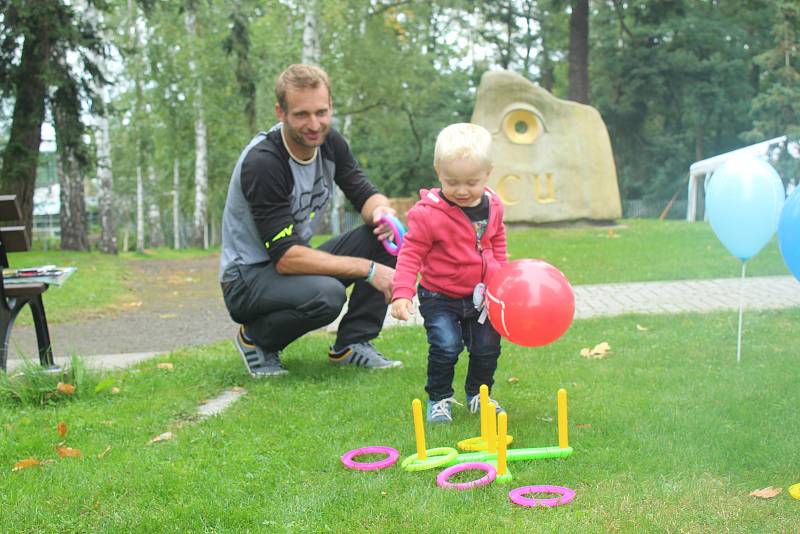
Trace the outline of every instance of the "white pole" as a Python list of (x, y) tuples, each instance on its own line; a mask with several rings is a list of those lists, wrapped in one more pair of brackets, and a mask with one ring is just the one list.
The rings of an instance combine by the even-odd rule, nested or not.
[(739, 312), (738, 330), (737, 347), (737, 363), (739, 363), (741, 358), (741, 346), (743, 319), (744, 290), (744, 286), (746, 269), (746, 261), (742, 261), (742, 269), (740, 285)]

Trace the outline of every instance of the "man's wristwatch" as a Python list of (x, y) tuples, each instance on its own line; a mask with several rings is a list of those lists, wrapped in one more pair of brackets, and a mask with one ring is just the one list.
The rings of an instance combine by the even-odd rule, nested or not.
[(374, 276), (376, 269), (376, 262), (372, 261), (367, 275), (364, 280), (368, 283), (372, 283), (371, 282)]

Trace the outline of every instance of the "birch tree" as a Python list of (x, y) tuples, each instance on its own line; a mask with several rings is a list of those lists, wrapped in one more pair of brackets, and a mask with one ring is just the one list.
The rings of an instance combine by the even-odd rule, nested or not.
[(111, 254), (117, 254), (116, 218), (113, 206), (113, 175), (111, 153), (110, 127), (107, 115), (109, 102), (108, 91), (104, 90), (102, 94), (103, 107), (96, 120), (95, 141), (97, 154), (96, 158), (97, 176), (99, 183), (99, 213), (101, 232), (97, 247), (100, 252)]
[(189, 63), (190, 77), (195, 84), (194, 105), (195, 119), (194, 123), (195, 141), (195, 186), (194, 190), (195, 196), (192, 241), (197, 245), (208, 248), (207, 215), (208, 205), (208, 175), (207, 152), (207, 135), (203, 97), (203, 83), (197, 67), (197, 58), (196, 43), (199, 38), (196, 19), (197, 11), (197, 6), (194, 0), (188, 0), (185, 7), (185, 21), (190, 43), (190, 59)]

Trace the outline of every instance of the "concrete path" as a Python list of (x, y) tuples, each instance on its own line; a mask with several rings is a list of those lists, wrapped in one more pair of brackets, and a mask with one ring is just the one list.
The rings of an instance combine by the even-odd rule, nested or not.
[[(233, 338), (237, 327), (228, 316), (215, 281), (216, 259), (205, 267), (183, 272), (168, 286), (152, 288), (152, 284), (135, 295), (141, 299), (141, 305), (131, 311), (121, 311), (111, 316), (51, 326), (51, 335), (57, 355), (80, 354), (91, 367), (123, 367), (153, 356), (182, 347)], [(579, 319), (635, 313), (669, 314), (695, 312), (704, 313), (723, 310), (737, 310), (741, 285), (738, 278), (722, 279), (587, 285), (574, 286), (576, 309), (575, 318)], [(746, 310), (800, 307), (800, 282), (789, 276), (746, 278), (744, 282), (744, 301)], [(16, 327), (13, 332), (9, 369), (19, 366), (19, 352), (29, 357), (36, 354), (35, 336), (31, 327)], [(400, 323), (387, 315), (385, 326), (423, 325), (418, 312), (411, 321)], [(325, 329), (334, 332), (338, 325), (338, 319)], [(175, 298), (164, 299), (167, 292)], [(158, 298), (151, 296), (154, 290)]]
[[(702, 313), (724, 310), (738, 310), (740, 292), (743, 288), (745, 309), (776, 309), (800, 306), (800, 282), (791, 276), (747, 277), (743, 283), (737, 278), (656, 282), (623, 283), (574, 286), (575, 304), (575, 319), (580, 319), (636, 313), (648, 313), (665, 314), (697, 312)], [(387, 315), (385, 326), (423, 325), (422, 317), (417, 312), (409, 322), (400, 322)], [(326, 329), (334, 332), (338, 325), (338, 319)]]

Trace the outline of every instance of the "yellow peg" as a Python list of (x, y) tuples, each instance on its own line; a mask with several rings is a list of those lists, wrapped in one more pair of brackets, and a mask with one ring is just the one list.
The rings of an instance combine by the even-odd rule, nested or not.
[(564, 388), (558, 389), (557, 400), (557, 418), (558, 434), (559, 448), (568, 448), (568, 422), (567, 399), (567, 392)]
[(504, 475), (507, 471), (507, 445), (506, 441), (507, 431), (507, 412), (501, 412), (497, 415), (498, 425), (497, 448), (497, 475)]
[(497, 453), (497, 429), (496, 408), (494, 402), (487, 402), (487, 416), (488, 421), (487, 426), (487, 453)]
[(487, 442), (488, 436), (488, 415), (486, 410), (489, 397), (488, 386), (484, 384), (480, 386), (479, 392), (480, 408), (481, 437), (484, 442)]
[(426, 449), (425, 434), (422, 416), (422, 407), (420, 399), (414, 399), (412, 402), (412, 410), (417, 452), (417, 459), (420, 461), (426, 460)]

